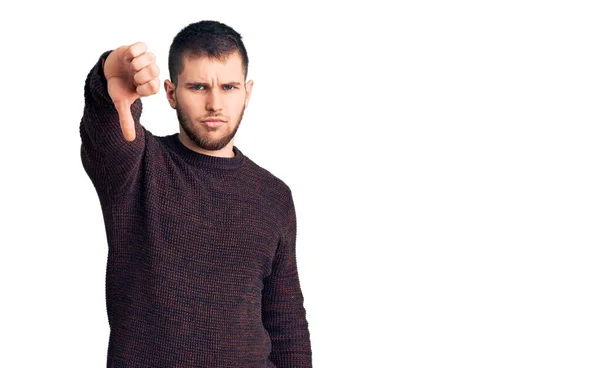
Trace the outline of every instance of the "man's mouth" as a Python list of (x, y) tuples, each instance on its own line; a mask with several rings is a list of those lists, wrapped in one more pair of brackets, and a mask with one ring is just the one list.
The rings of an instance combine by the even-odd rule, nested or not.
[(206, 119), (201, 121), (208, 127), (217, 127), (222, 125), (225, 124), (225, 121), (220, 119)]

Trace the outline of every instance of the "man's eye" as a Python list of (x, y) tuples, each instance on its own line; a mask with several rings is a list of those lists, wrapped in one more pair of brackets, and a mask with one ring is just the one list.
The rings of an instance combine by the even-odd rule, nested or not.
[(222, 87), (226, 90), (233, 90), (234, 88), (234, 86), (230, 85), (225, 85)]
[(204, 86), (200, 85), (196, 85), (192, 86), (192, 89), (195, 90), (200, 90), (204, 89)]

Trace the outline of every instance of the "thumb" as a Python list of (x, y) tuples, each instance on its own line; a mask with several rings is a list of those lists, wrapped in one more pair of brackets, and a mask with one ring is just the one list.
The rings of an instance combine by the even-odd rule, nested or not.
[(130, 108), (131, 104), (129, 101), (119, 101), (114, 103), (119, 116), (121, 130), (125, 139), (130, 142), (134, 140), (136, 136), (134, 120), (132, 116)]

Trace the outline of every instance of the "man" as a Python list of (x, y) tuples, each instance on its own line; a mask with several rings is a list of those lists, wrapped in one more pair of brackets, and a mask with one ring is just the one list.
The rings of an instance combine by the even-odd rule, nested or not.
[(162, 137), (152, 135), (139, 122), (142, 110), (141, 97), (155, 94), (159, 89), (159, 71), (154, 57), (141, 42), (104, 52), (87, 77), (85, 85), (85, 105), (80, 127), (82, 163), (99, 196), (109, 245), (106, 278), (106, 297), (110, 332), (107, 367), (312, 367), (310, 338), (297, 269), (295, 248), (296, 220), (292, 193), (287, 185), (244, 155), (234, 144), (234, 138), (251, 95), (253, 81), (247, 80), (248, 57), (240, 35), (227, 25), (212, 21), (203, 21), (186, 26), (174, 38), (169, 55), (170, 80), (163, 82), (169, 103), (176, 110), (180, 125), (180, 133)]

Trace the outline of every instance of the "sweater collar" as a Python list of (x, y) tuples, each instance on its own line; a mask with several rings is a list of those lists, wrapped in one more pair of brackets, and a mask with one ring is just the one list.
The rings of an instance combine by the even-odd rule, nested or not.
[(241, 151), (234, 145), (233, 147), (234, 157), (220, 157), (208, 155), (194, 151), (185, 146), (179, 139), (178, 135), (179, 133), (174, 134), (165, 137), (165, 140), (172, 149), (190, 165), (205, 168), (229, 170), (234, 170), (242, 166), (245, 160), (245, 157)]

